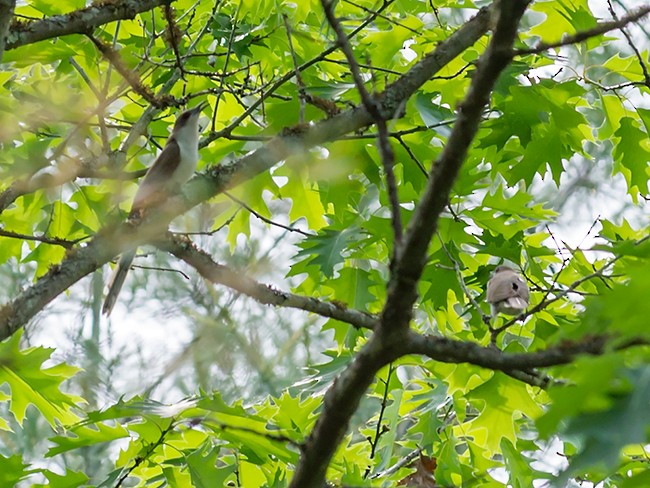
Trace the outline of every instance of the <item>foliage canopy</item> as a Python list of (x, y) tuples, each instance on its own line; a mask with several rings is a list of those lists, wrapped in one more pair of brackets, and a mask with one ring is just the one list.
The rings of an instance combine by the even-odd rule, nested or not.
[[(646, 24), (650, 6), (619, 2), (501, 0), (492, 5), (485, 1), (364, 0), (114, 1), (33, 1), (15, 6), (12, 23), (0, 21), (1, 130), (0, 266), (6, 303), (0, 310), (0, 485), (75, 486), (322, 487), (325, 480), (335, 486), (530, 486), (543, 479), (562, 487), (585, 481), (619, 487), (648, 485), (649, 330), (650, 248), (647, 202), (650, 197), (650, 81)], [(135, 324), (138, 295), (154, 310), (149, 315), (192, 331), (187, 347), (153, 387), (119, 391), (107, 353), (108, 322), (100, 317), (102, 269), (121, 252), (139, 246), (151, 251), (152, 267), (132, 274), (134, 295), (116, 328)], [(138, 181), (158, 153), (180, 108), (206, 101), (199, 172), (179, 194), (135, 223), (126, 218)], [(493, 268), (504, 261), (520, 269), (531, 289), (531, 308), (521, 317), (488, 320), (483, 290)], [(54, 320), (81, 315), (76, 356), (63, 361), (30, 335), (55, 299), (74, 307)], [(171, 402), (157, 388), (173, 375), (177, 401)], [(170, 262), (190, 278), (161, 276)]]

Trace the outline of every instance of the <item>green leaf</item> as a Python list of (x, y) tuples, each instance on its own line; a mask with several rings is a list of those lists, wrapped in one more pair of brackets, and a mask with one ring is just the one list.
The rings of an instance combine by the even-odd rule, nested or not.
[(498, 447), (504, 438), (512, 442), (516, 442), (515, 424), (522, 414), (529, 418), (535, 419), (542, 414), (542, 409), (532, 396), (526, 385), (507, 378), (504, 374), (498, 372), (489, 380), (476, 388), (468, 395), (474, 403), (478, 399), (481, 412), (477, 418), (465, 425), (468, 433), (476, 433), (478, 439), (484, 439), (484, 444), (478, 440), (474, 440), (480, 445), (484, 445), (491, 452), (498, 452)]
[(70, 424), (76, 422), (78, 418), (72, 411), (72, 407), (82, 401), (81, 397), (64, 393), (60, 389), (61, 383), (75, 375), (79, 369), (62, 363), (54, 366), (44, 367), (43, 364), (50, 359), (53, 349), (34, 347), (20, 351), (21, 333), (17, 333), (0, 343), (0, 385), (7, 383), (11, 391), (10, 410), (18, 423), (22, 425), (26, 415), (26, 410), (29, 405), (36, 407), (47, 421), (53, 426), (57, 421), (64, 424)]
[(415, 96), (415, 106), (425, 126), (429, 127), (453, 119), (454, 115), (451, 110), (438, 104), (433, 102), (432, 98), (436, 94), (427, 94), (420, 92)]
[(611, 469), (616, 466), (622, 447), (631, 444), (643, 444), (648, 442), (648, 428), (650, 421), (650, 367), (645, 366), (625, 371), (625, 377), (630, 384), (625, 392), (619, 391), (611, 391), (611, 400), (606, 409), (594, 412), (585, 411), (567, 421), (564, 431), (568, 437), (579, 440), (579, 452), (570, 459), (569, 467), (556, 479), (560, 487), (572, 477), (584, 472), (587, 468), (595, 466)]
[(650, 178), (650, 143), (648, 138), (648, 134), (639, 129), (637, 122), (629, 117), (625, 117), (621, 119), (620, 128), (615, 132), (615, 136), (621, 139), (614, 149), (615, 171), (623, 174), (628, 184), (629, 192), (635, 199), (639, 193), (645, 194), (649, 191), (648, 186), (648, 181)]
[(31, 473), (26, 469), (29, 465), (24, 463), (21, 456), (17, 454), (7, 457), (0, 454), (0, 486), (12, 487), (16, 485), (27, 476)]
[(311, 264), (318, 266), (322, 273), (329, 278), (333, 277), (335, 267), (345, 261), (345, 253), (349, 245), (356, 241), (360, 237), (359, 229), (353, 227), (349, 227), (342, 230), (324, 229), (316, 236), (310, 236), (303, 241), (298, 245), (302, 248), (296, 255), (296, 257), (304, 257)]
[(530, 205), (534, 198), (525, 192), (521, 191), (511, 192), (508, 196), (505, 189), (501, 189), (501, 192), (497, 191), (492, 193), (488, 193), (483, 200), (483, 207), (491, 208), (502, 212), (508, 215), (513, 215), (533, 219), (546, 220), (556, 215), (556, 213), (549, 209), (545, 209), (542, 204), (538, 204)]
[(317, 396), (301, 398), (297, 396), (293, 397), (288, 392), (284, 392), (279, 398), (271, 399), (274, 408), (267, 407), (259, 408), (257, 414), (272, 421), (274, 425), (289, 432), (295, 433), (296, 440), (302, 436), (306, 435), (317, 419), (315, 412), (320, 406), (321, 402)]
[(192, 479), (193, 486), (197, 488), (208, 488), (220, 486), (227, 486), (227, 482), (237, 470), (237, 465), (233, 463), (224, 467), (218, 467), (219, 453), (220, 449), (216, 447), (210, 448), (206, 445), (196, 450), (185, 457), (185, 460)]
[(101, 421), (90, 426), (79, 426), (70, 428), (65, 436), (56, 436), (49, 438), (55, 445), (48, 450), (45, 457), (50, 457), (73, 450), (112, 441), (130, 436), (128, 430), (120, 424), (109, 425)]
[(89, 477), (82, 472), (74, 471), (67, 469), (64, 475), (60, 475), (48, 470), (43, 473), (48, 481), (48, 485), (36, 485), (39, 486), (47, 486), (51, 488), (75, 488), (81, 486), (88, 486)]
[(377, 297), (370, 291), (371, 287), (378, 285), (371, 280), (371, 274), (367, 271), (357, 268), (344, 268), (340, 270), (338, 277), (327, 282), (327, 287), (334, 289), (334, 298), (344, 303), (353, 308), (366, 311), (370, 311), (370, 305), (376, 301)]
[[(648, 311), (642, 306), (638, 305), (644, 301), (647, 292), (650, 288), (650, 259), (646, 259), (635, 262), (626, 272), (628, 278), (625, 283), (612, 283), (607, 289), (603, 290), (598, 299), (592, 298), (585, 303), (587, 308), (584, 319), (584, 327), (592, 333), (616, 333), (620, 335), (619, 340), (631, 337), (650, 337), (648, 326)], [(648, 247), (644, 246), (645, 251), (648, 252)]]
[(500, 446), (503, 457), (506, 470), (509, 477), (509, 485), (515, 488), (528, 488), (534, 485), (533, 481), (540, 478), (541, 473), (533, 469), (530, 465), (534, 459), (528, 458), (521, 452), (517, 449), (509, 439), (503, 438)]

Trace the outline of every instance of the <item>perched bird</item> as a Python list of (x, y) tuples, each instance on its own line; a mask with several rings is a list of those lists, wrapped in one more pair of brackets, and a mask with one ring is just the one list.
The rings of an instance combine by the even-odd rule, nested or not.
[(501, 265), (496, 268), (492, 277), (487, 284), (487, 300), (491, 307), (491, 312), (493, 319), (500, 312), (509, 315), (517, 315), (523, 312), (529, 304), (529, 290), (527, 285), (523, 278), (513, 269), (505, 265)]
[[(169, 196), (178, 191), (179, 187), (187, 181), (195, 171), (199, 157), (198, 150), (198, 140), (199, 136), (198, 121), (201, 110), (205, 105), (204, 101), (194, 108), (183, 112), (177, 119), (170, 135), (162, 151), (146, 174), (135, 195), (130, 217), (140, 216), (144, 210), (161, 203)], [(102, 311), (106, 316), (110, 314), (135, 256), (137, 250), (133, 249), (122, 254), (111, 278)]]

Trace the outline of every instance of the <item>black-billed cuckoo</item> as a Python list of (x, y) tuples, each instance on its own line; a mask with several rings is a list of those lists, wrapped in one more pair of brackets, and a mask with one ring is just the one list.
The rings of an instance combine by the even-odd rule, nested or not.
[(521, 313), (528, 307), (529, 301), (529, 290), (527, 285), (523, 278), (513, 269), (504, 265), (499, 265), (495, 270), (493, 276), (489, 281), (487, 285), (487, 300), (491, 307), (491, 311), (493, 320), (499, 312), (509, 315), (517, 315)]
[[(177, 118), (172, 131), (162, 151), (146, 174), (135, 195), (130, 216), (141, 215), (145, 209), (160, 203), (168, 196), (178, 191), (179, 187), (189, 179), (195, 171), (199, 157), (198, 150), (198, 120), (205, 101), (194, 108), (184, 112)], [(122, 254), (111, 278), (102, 311), (107, 316), (111, 313), (136, 253), (136, 248)]]

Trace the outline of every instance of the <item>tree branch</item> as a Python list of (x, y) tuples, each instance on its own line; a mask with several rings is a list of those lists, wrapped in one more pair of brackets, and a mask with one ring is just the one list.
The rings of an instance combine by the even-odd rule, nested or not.
[[(426, 253), (437, 224), (438, 216), (446, 206), (449, 193), (470, 144), (476, 134), (483, 110), (488, 103), (490, 94), (498, 76), (511, 60), (511, 47), (517, 33), (518, 22), (530, 0), (503, 0), (496, 31), (486, 52), (482, 57), (468, 93), (460, 108), (460, 114), (439, 160), (434, 166), (423, 197), (417, 207), (403, 245), (399, 250), (389, 285), (387, 300), (376, 332), (357, 354), (353, 362), (335, 381), (324, 397), (324, 408), (303, 450), (290, 487), (316, 488), (321, 486), (329, 463), (347, 430), (348, 423), (379, 369), (401, 355), (402, 340), (408, 333), (408, 325), (412, 316), (412, 306), (417, 296), (416, 287), (426, 260)], [(406, 76), (385, 90), (388, 94)], [(391, 118), (394, 110), (386, 114)], [(395, 110), (399, 104), (389, 107)]]
[[(402, 341), (403, 347), (401, 354), (422, 354), (434, 360), (447, 363), (467, 363), (490, 369), (502, 371), (507, 374), (518, 371), (528, 373), (535, 368), (542, 368), (567, 364), (571, 362), (579, 355), (602, 355), (606, 350), (607, 342), (612, 337), (604, 335), (592, 336), (576, 342), (565, 341), (560, 345), (536, 352), (512, 354), (506, 353), (492, 346), (484, 347), (472, 342), (455, 340), (431, 335), (425, 336), (409, 331)], [(623, 349), (647, 344), (646, 340), (636, 339), (628, 341), (616, 349)]]
[(61, 246), (67, 249), (71, 249), (75, 244), (79, 242), (84, 239), (69, 240), (56, 237), (52, 237), (28, 235), (5, 230), (6, 229), (0, 228), (0, 236), (4, 237), (31, 241), (35, 241), (48, 244)]
[(212, 283), (221, 284), (252, 298), (262, 304), (299, 309), (317, 314), (321, 316), (335, 319), (349, 324), (357, 328), (373, 329), (377, 322), (377, 317), (357, 310), (346, 308), (340, 304), (322, 301), (312, 297), (307, 297), (275, 289), (269, 285), (262, 284), (237, 271), (215, 262), (209, 254), (197, 248), (188, 238), (177, 235), (168, 235), (164, 241), (157, 243), (158, 247), (172, 254), (196, 269), (200, 275)]
[(495, 33), (485, 53), (481, 58), (467, 95), (458, 108), (459, 114), (446, 145), (438, 159), (432, 166), (431, 174), (423, 195), (415, 211), (388, 287), (388, 294), (381, 321), (380, 332), (385, 333), (403, 330), (408, 326), (412, 316), (412, 308), (417, 296), (417, 285), (426, 262), (428, 248), (432, 237), (437, 229), (438, 219), (448, 202), (450, 193), (464, 159), (478, 129), (483, 111), (488, 104), (493, 87), (500, 73), (511, 61), (511, 47), (517, 33), (518, 20), (531, 0), (501, 1), (501, 9)]
[(574, 34), (570, 36), (564, 36), (562, 40), (554, 42), (540, 42), (535, 47), (527, 49), (518, 49), (514, 51), (514, 55), (520, 55), (537, 54), (550, 49), (578, 43), (614, 30), (622, 28), (628, 24), (639, 20), (650, 12), (650, 5), (645, 5), (614, 21), (604, 22), (600, 23), (594, 28)]
[(135, 18), (137, 14), (150, 10), (158, 6), (169, 3), (175, 0), (121, 0), (119, 1), (103, 2), (99, 5), (94, 5), (65, 14), (53, 16), (40, 20), (29, 22), (16, 22), (11, 26), (6, 41), (6, 51), (25, 45), (45, 40), (73, 34), (84, 34), (97, 27), (115, 21)]
[(6, 43), (7, 36), (9, 29), (11, 21), (13, 17), (15, 6), (15, 0), (0, 0), (0, 64), (4, 54)]

